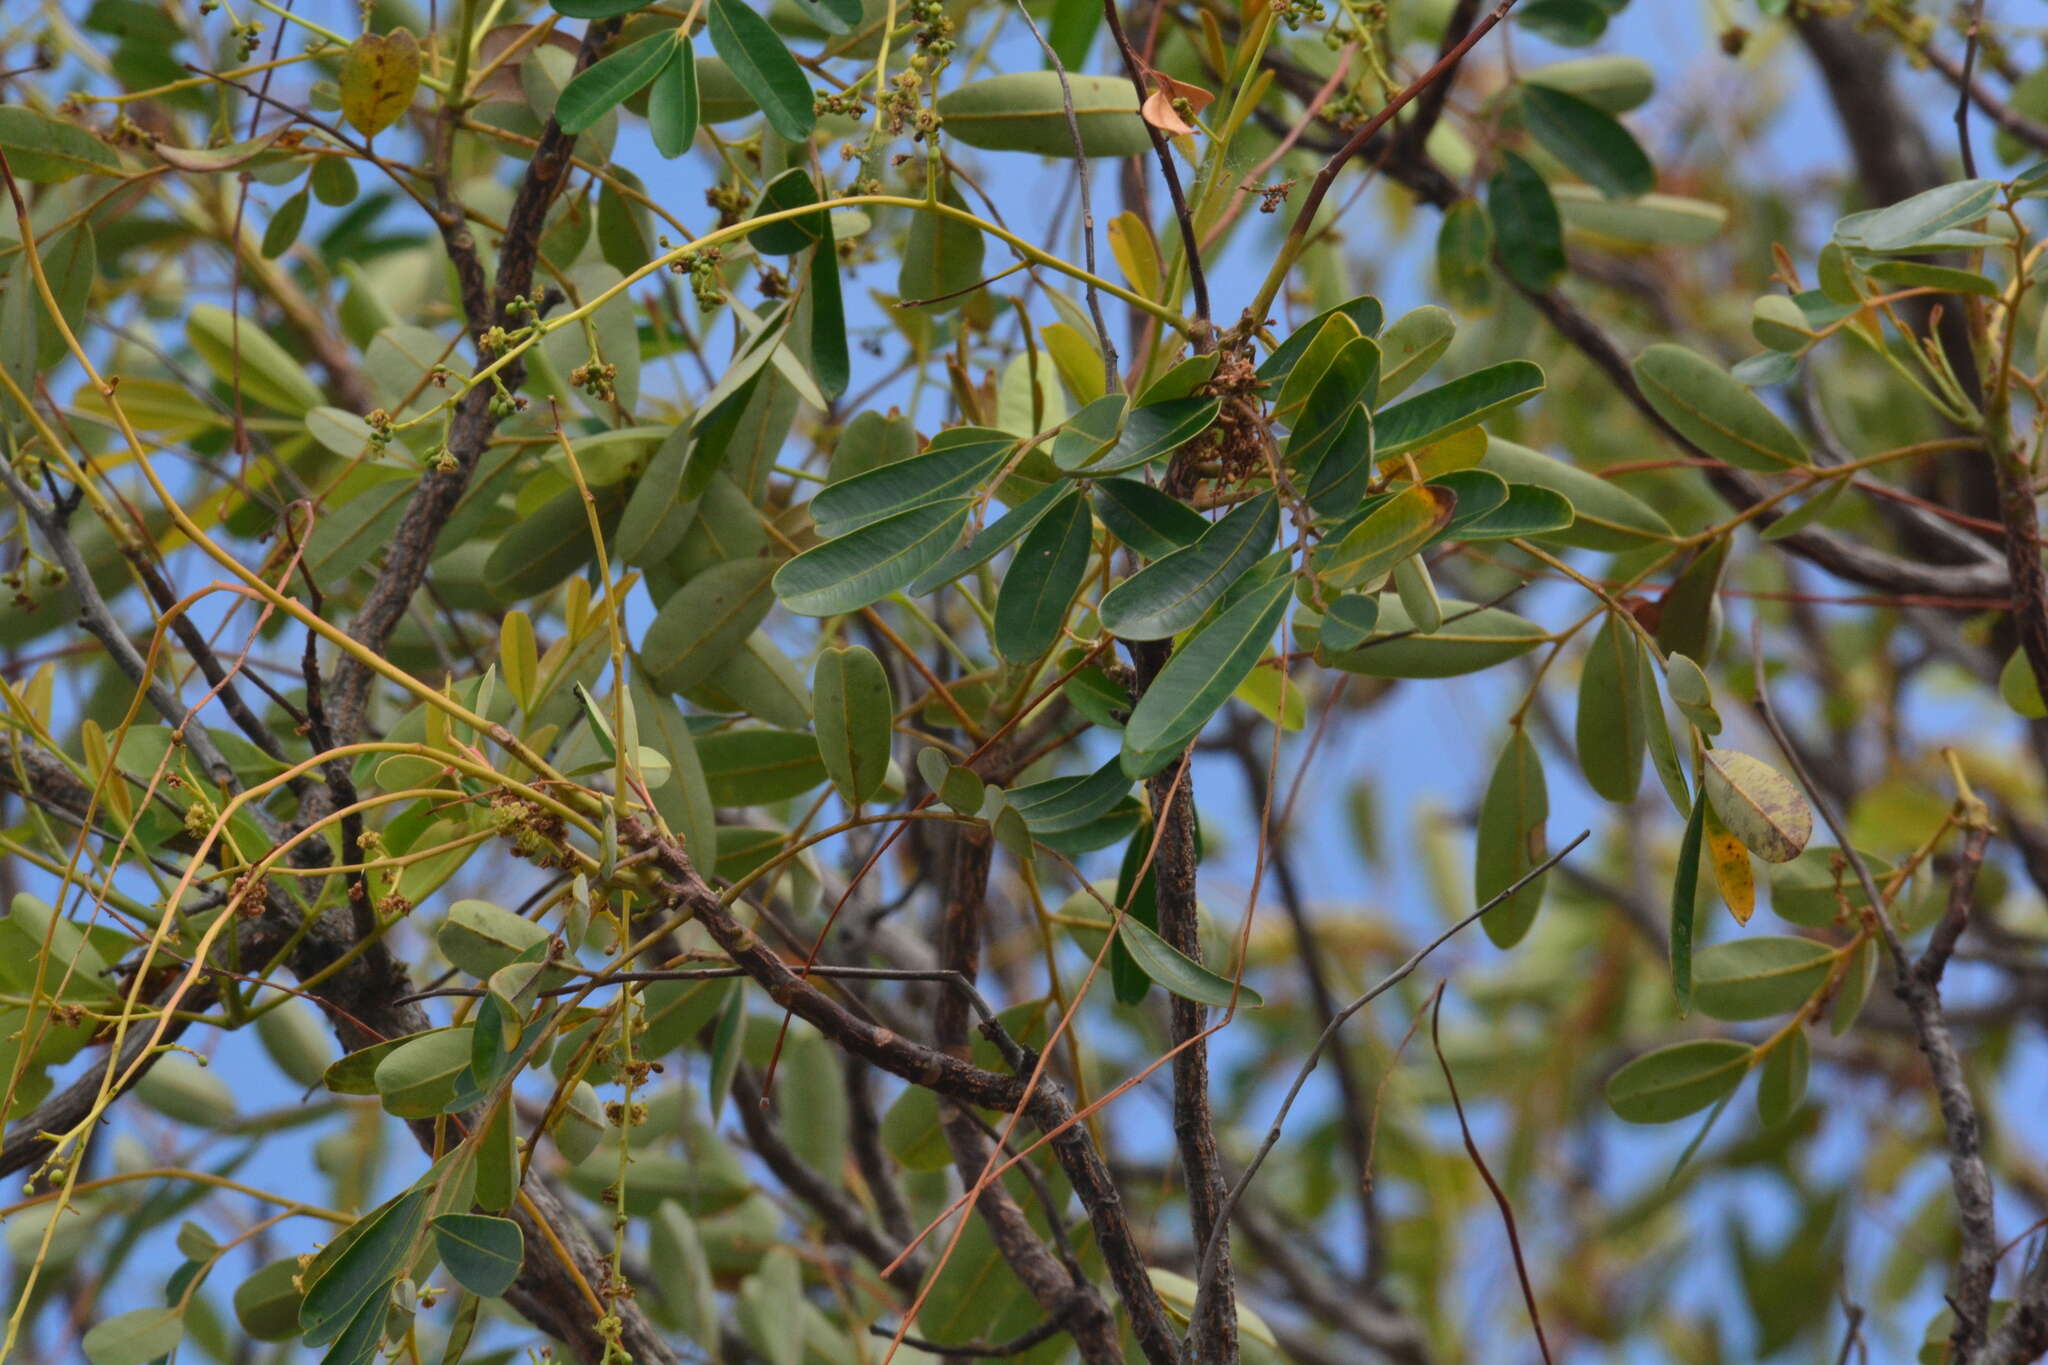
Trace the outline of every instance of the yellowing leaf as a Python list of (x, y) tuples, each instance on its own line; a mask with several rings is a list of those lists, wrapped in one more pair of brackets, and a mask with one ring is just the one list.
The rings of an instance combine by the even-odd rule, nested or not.
[(417, 41), (408, 29), (399, 28), (386, 35), (365, 34), (352, 43), (343, 59), (339, 76), (341, 107), (345, 120), (366, 136), (372, 136), (395, 123), (409, 107), (419, 83), (420, 57)]
[(1720, 820), (1709, 802), (1703, 830), (1704, 845), (1721, 897), (1739, 924), (1747, 924), (1755, 907), (1755, 878), (1748, 851)]

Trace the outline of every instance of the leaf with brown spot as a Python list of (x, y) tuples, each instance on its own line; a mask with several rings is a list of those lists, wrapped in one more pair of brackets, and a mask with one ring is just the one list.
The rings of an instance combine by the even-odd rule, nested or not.
[(420, 55), (417, 41), (409, 29), (399, 28), (386, 35), (365, 34), (352, 43), (342, 62), (339, 77), (341, 107), (345, 120), (366, 136), (372, 136), (395, 123), (410, 105), (419, 83)]
[(1768, 862), (1781, 863), (1791, 861), (1804, 849), (1812, 831), (1812, 811), (1793, 782), (1766, 762), (1736, 750), (1714, 748), (1702, 754), (1702, 780), (1714, 814), (1751, 851)]

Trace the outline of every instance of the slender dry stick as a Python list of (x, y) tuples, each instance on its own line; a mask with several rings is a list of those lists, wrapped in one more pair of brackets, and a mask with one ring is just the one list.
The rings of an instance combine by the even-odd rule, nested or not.
[(1487, 1165), (1471, 1133), (1457, 1088), (1440, 1040), (1440, 1010), (1445, 986), (1441, 981), (1434, 992), (1430, 1020), (1431, 1041), (1454, 1107), (1464, 1145), (1502, 1214), (1514, 1265), (1543, 1360), (1549, 1365), (1552, 1357), (1529, 1276), (1511, 1203)]
[[(1545, 861), (1447, 929), (1345, 1007), (1324, 1028), (1294, 1078), (1266, 1136), (1223, 1202), (1222, 1215), (1226, 1220), (1281, 1137), (1286, 1118), (1321, 1057), (1346, 1021), (1409, 975), (1440, 946), (1566, 858), (1591, 835), (1585, 829)], [(1214, 1249), (1214, 1236), (1203, 1252), (1204, 1266)], [(1198, 1283), (1207, 1283), (1206, 1276), (1198, 1274)]]

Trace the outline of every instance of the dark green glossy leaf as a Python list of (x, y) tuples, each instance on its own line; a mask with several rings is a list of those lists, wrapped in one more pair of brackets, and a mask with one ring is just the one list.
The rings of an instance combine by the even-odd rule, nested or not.
[(1152, 486), (1131, 478), (1106, 478), (1095, 483), (1093, 500), (1096, 514), (1118, 539), (1143, 557), (1158, 560), (1194, 543), (1209, 530), (1211, 524), (1192, 508)]
[(1562, 278), (1567, 265), (1562, 242), (1562, 226), (1556, 203), (1540, 174), (1526, 160), (1511, 152), (1502, 152), (1502, 164), (1488, 182), (1487, 206), (1502, 267), (1517, 284), (1534, 291), (1548, 290)]
[(1263, 999), (1248, 986), (1240, 986), (1188, 958), (1150, 928), (1127, 915), (1118, 928), (1120, 942), (1133, 961), (1146, 976), (1175, 995), (1205, 1005), (1222, 1008), (1235, 1003), (1240, 1007), (1260, 1007)]
[(802, 615), (824, 616), (859, 610), (899, 590), (946, 555), (963, 525), (974, 501), (969, 497), (936, 500), (861, 526), (858, 530), (818, 545), (784, 564), (774, 575), (775, 594), (787, 608)]
[(1693, 945), (1698, 888), (1698, 875), (1704, 836), (1704, 826), (1707, 803), (1703, 793), (1695, 796), (1679, 850), (1671, 898), (1671, 919), (1669, 955), (1676, 1006), (1681, 1016), (1689, 1012), (1694, 992)]
[(820, 535), (832, 540), (865, 526), (937, 500), (959, 497), (973, 491), (995, 471), (1016, 444), (1016, 437), (991, 429), (961, 426), (940, 433), (924, 453), (909, 459), (893, 462), (826, 486), (812, 499), (811, 514)]
[(1279, 526), (1279, 505), (1269, 492), (1240, 505), (1210, 527), (1194, 544), (1165, 556), (1114, 586), (1101, 600), (1100, 614), (1105, 628), (1123, 638), (1137, 640), (1164, 639), (1190, 627), (1247, 571), (1267, 555)]
[(673, 57), (677, 48), (673, 32), (661, 32), (629, 44), (580, 71), (562, 90), (555, 108), (555, 120), (566, 133), (579, 134), (594, 126), (600, 118), (648, 85)]
[(693, 43), (687, 35), (680, 40), (675, 53), (655, 76), (650, 88), (647, 117), (651, 138), (659, 154), (666, 159), (673, 159), (685, 154), (693, 144), (700, 124), (700, 99)]
[(996, 605), (993, 642), (1004, 659), (1019, 663), (1040, 657), (1060, 639), (1061, 627), (1078, 594), (1090, 559), (1093, 523), (1087, 500), (1076, 488), (1063, 503), (1047, 512), (1024, 538), (1003, 579)]
[[(830, 234), (829, 214), (821, 210), (779, 220), (754, 229), (747, 236), (747, 240), (757, 251), (774, 255), (791, 255), (827, 239)], [(762, 190), (748, 217), (754, 219), (801, 210), (819, 202), (817, 187), (807, 167), (794, 167), (771, 180)]]
[(1542, 369), (1528, 361), (1511, 361), (1491, 366), (1417, 395), (1378, 413), (1375, 418), (1376, 458), (1383, 459), (1427, 443), (1459, 429), (1476, 425), (1543, 392), (1546, 382)]
[(770, 128), (791, 141), (807, 141), (815, 127), (814, 96), (807, 76), (769, 24), (741, 0), (709, 0), (707, 28), (715, 51), (728, 67), (734, 79), (761, 108)]
[(1209, 427), (1222, 408), (1219, 399), (1194, 396), (1133, 410), (1126, 418), (1113, 448), (1081, 469), (1088, 474), (1109, 474), (1135, 468), (1173, 453)]
[(1250, 588), (1178, 647), (1134, 708), (1124, 731), (1122, 758), (1124, 771), (1135, 778), (1149, 775), (1177, 757), (1255, 667), (1287, 608), (1293, 582), (1280, 564), (1269, 582)]
[(1587, 101), (1548, 85), (1525, 83), (1519, 87), (1519, 103), (1525, 124), (1534, 139), (1578, 176), (1611, 197), (1622, 198), (1644, 195), (1655, 188), (1655, 169), (1637, 141), (1619, 121)]
[(308, 1345), (325, 1345), (337, 1338), (364, 1307), (381, 1300), (390, 1283), (404, 1272), (422, 1227), (431, 1189), (416, 1188), (400, 1194), (361, 1219), (324, 1248), (301, 1277), (306, 1289), (299, 1320)]

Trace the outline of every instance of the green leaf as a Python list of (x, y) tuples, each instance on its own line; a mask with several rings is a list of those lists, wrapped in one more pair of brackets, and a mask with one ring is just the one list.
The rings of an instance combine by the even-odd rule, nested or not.
[(1086, 61), (1088, 51), (1104, 17), (1100, 6), (1091, 0), (1055, 0), (1048, 32), (1048, 41), (1063, 67), (1070, 71), (1082, 68)]
[(1876, 978), (1878, 961), (1877, 939), (1873, 937), (1865, 939), (1852, 955), (1841, 985), (1835, 997), (1830, 1014), (1830, 1032), (1838, 1037), (1847, 1033), (1859, 1016)]
[(951, 547), (972, 508), (973, 498), (961, 497), (934, 501), (862, 526), (857, 530), (817, 546), (785, 563), (774, 575), (774, 591), (785, 607), (801, 615), (825, 616), (860, 610), (901, 589), (941, 559)]
[(1051, 457), (1055, 466), (1063, 470), (1082, 469), (1109, 453), (1118, 441), (1130, 404), (1127, 396), (1119, 393), (1105, 395), (1090, 401), (1064, 421), (1053, 439)]
[(303, 1295), (295, 1283), (300, 1268), (296, 1256), (288, 1256), (263, 1266), (238, 1285), (233, 1296), (233, 1307), (236, 1319), (243, 1332), (254, 1340), (269, 1342), (292, 1340), (300, 1334), (299, 1315)]
[(1741, 468), (1771, 472), (1810, 464), (1807, 453), (1792, 431), (1743, 384), (1709, 359), (1676, 344), (1658, 343), (1638, 355), (1632, 370), (1647, 399), (1664, 419), (1707, 454)]
[(1796, 1029), (1766, 1055), (1760, 1070), (1757, 1098), (1759, 1118), (1765, 1128), (1776, 1128), (1789, 1120), (1803, 1102), (1809, 1076), (1811, 1049), (1803, 1028)]
[(1522, 655), (1551, 638), (1544, 628), (1505, 610), (1449, 599), (1442, 600), (1444, 623), (1434, 635), (1416, 635), (1416, 627), (1399, 601), (1383, 598), (1376, 635), (1354, 649), (1328, 654), (1328, 664), (1346, 672), (1385, 678), (1443, 678), (1479, 671)]
[(463, 971), (483, 981), (549, 938), (546, 928), (507, 909), (482, 900), (466, 899), (453, 902), (437, 930), (436, 943), (443, 956)]
[(428, 1031), (411, 1037), (379, 1061), (375, 1074), (376, 1090), (386, 1111), (403, 1118), (430, 1118), (457, 1107), (473, 1086), (470, 1064), (473, 1054), (472, 1030), (467, 1027)]
[(1492, 302), (1493, 281), (1491, 271), (1494, 232), (1484, 209), (1475, 199), (1460, 199), (1445, 211), (1437, 233), (1435, 258), (1439, 286), (1452, 301), (1467, 311), (1485, 311)]
[(1337, 598), (1330, 603), (1320, 628), (1320, 639), (1324, 648), (1338, 652), (1356, 647), (1372, 634), (1379, 617), (1379, 597), (1366, 594), (1347, 594)]
[[(1296, 329), (1258, 366), (1257, 377), (1272, 390), (1277, 391), (1286, 383), (1296, 365), (1308, 351), (1330, 319), (1339, 315), (1347, 317), (1355, 326), (1359, 335), (1371, 337), (1378, 334), (1383, 322), (1383, 308), (1378, 299), (1368, 295), (1361, 295), (1316, 315)], [(1433, 309), (1436, 314), (1444, 314), (1442, 309)]]
[(1405, 314), (1390, 325), (1379, 339), (1381, 364), (1376, 402), (1390, 402), (1428, 371), (1448, 347), (1456, 332), (1456, 321), (1445, 309), (1434, 305), (1424, 305)]
[(553, 115), (564, 133), (579, 134), (591, 128), (607, 113), (644, 88), (675, 59), (677, 49), (674, 31), (664, 31), (641, 39), (615, 51), (576, 74), (561, 91)]
[(1106, 813), (1128, 794), (1131, 784), (1117, 759), (1111, 759), (1091, 774), (1054, 778), (1013, 788), (1008, 794), (1010, 804), (1037, 836), (1080, 830)]
[(807, 75), (767, 22), (740, 0), (710, 0), (707, 26), (715, 52), (725, 62), (735, 80), (760, 107), (771, 129), (791, 141), (807, 141), (815, 127), (814, 96)]
[(524, 1261), (524, 1236), (518, 1224), (503, 1217), (463, 1213), (447, 1213), (433, 1219), (431, 1225), (436, 1250), (454, 1280), (468, 1291), (484, 1299), (500, 1297), (511, 1287)]
[(1478, 424), (1497, 413), (1525, 402), (1546, 387), (1542, 369), (1528, 361), (1510, 361), (1480, 370), (1423, 393), (1378, 413), (1375, 418), (1376, 458), (1385, 459), (1437, 439), (1453, 431)]
[(1228, 1007), (1235, 998), (1241, 1007), (1257, 1008), (1263, 1004), (1262, 998), (1248, 986), (1239, 986), (1190, 959), (1137, 919), (1127, 915), (1118, 927), (1119, 941), (1146, 976), (1177, 996), (1211, 1007)]
[(1075, 488), (1066, 500), (1046, 514), (1025, 537), (1002, 580), (995, 611), (994, 642), (998, 653), (1011, 662), (1023, 662), (1040, 657), (1059, 641), (1064, 620), (1080, 590), (1090, 559), (1093, 525), (1088, 500)]
[(1647, 540), (1668, 540), (1674, 533), (1657, 511), (1615, 483), (1518, 444), (1493, 438), (1479, 466), (1498, 475), (1513, 485), (1530, 484), (1561, 494), (1569, 503), (1574, 517), (1570, 527), (1550, 537), (1559, 543), (1592, 550), (1621, 551), (1640, 549)]
[(1698, 875), (1703, 842), (1707, 802), (1703, 793), (1694, 798), (1680, 847), (1671, 898), (1671, 923), (1669, 955), (1676, 1006), (1681, 1016), (1690, 1011), (1694, 990), (1693, 944), (1698, 890)]
[(16, 179), (34, 183), (58, 183), (82, 174), (120, 174), (123, 168), (116, 153), (85, 129), (49, 117), (20, 105), (0, 105), (0, 152), (4, 152)]
[(1113, 448), (1079, 469), (1089, 475), (1118, 473), (1169, 455), (1206, 430), (1215, 420), (1221, 409), (1220, 399), (1196, 396), (1176, 399), (1131, 411), (1125, 420)]
[[(1034, 71), (998, 75), (967, 82), (939, 98), (937, 106), (946, 134), (964, 144), (989, 150), (1031, 152), (1062, 159), (1073, 157), (1074, 143), (1058, 72)], [(1124, 157), (1151, 153), (1152, 144), (1130, 81), (1126, 77), (1071, 73), (1066, 78), (1084, 157)]]
[(1812, 831), (1812, 812), (1803, 795), (1788, 778), (1763, 761), (1733, 749), (1707, 749), (1700, 758), (1706, 793), (1718, 817), (1751, 852), (1770, 863), (1786, 863), (1797, 857), (1806, 845)]
[(1584, 99), (1547, 85), (1524, 82), (1519, 88), (1519, 104), (1526, 127), (1536, 141), (1579, 177), (1614, 199), (1633, 197), (1648, 193), (1655, 187), (1655, 169), (1637, 141), (1619, 121)]
[(1101, 600), (1100, 614), (1104, 627), (1121, 638), (1133, 640), (1166, 639), (1194, 625), (1225, 592), (1268, 553), (1279, 525), (1280, 509), (1274, 496), (1267, 492), (1235, 507), (1191, 546), (1175, 551), (1114, 586)]
[(1706, 1108), (1736, 1090), (1751, 1064), (1753, 1050), (1748, 1044), (1726, 1039), (1702, 1039), (1673, 1044), (1642, 1055), (1621, 1068), (1607, 1082), (1606, 1093), (1610, 1107), (1625, 1121), (1642, 1124), (1669, 1123)]
[(1453, 528), (1453, 538), (1467, 542), (1497, 539), (1555, 536), (1572, 528), (1576, 521), (1574, 507), (1563, 494), (1531, 484), (1507, 485), (1507, 496), (1499, 506)]
[(769, 1249), (758, 1272), (741, 1282), (736, 1315), (747, 1342), (755, 1348), (767, 1365), (802, 1365), (804, 1354), (804, 1301), (801, 1268), (794, 1253), (785, 1245)]
[(805, 793), (826, 781), (827, 771), (815, 736), (804, 732), (749, 727), (723, 730), (697, 738), (696, 748), (713, 804), (722, 807), (745, 807), (772, 803)]
[(1953, 294), (1993, 298), (1999, 297), (2002, 291), (1995, 281), (1978, 272), (1908, 260), (1888, 260), (1874, 263), (1865, 270), (1870, 278), (1893, 286), (1933, 288)]
[(763, 557), (722, 562), (698, 574), (665, 601), (642, 637), (638, 656), (645, 673), (667, 691), (685, 691), (712, 675), (764, 619), (774, 600), (770, 587), (776, 563)]
[[(1851, 916), (1870, 903), (1859, 879), (1837, 846), (1811, 846), (1790, 861), (1775, 867), (1770, 873), (1771, 901), (1775, 914), (1789, 922), (1818, 929), (1831, 926), (1844, 917), (1844, 906)], [(1859, 849), (1861, 859), (1881, 890), (1894, 869), (1890, 861)]]
[(1570, 47), (1585, 46), (1597, 41), (1606, 30), (1610, 8), (1596, 0), (1530, 0), (1515, 11), (1515, 18), (1521, 26), (1558, 45)]
[(1317, 551), (1314, 569), (1325, 582), (1339, 590), (1374, 588), (1395, 565), (1421, 549), (1449, 522), (1457, 506), (1456, 496), (1447, 488), (1434, 485), (1409, 485), (1379, 504), (1336, 544)]
[(835, 788), (849, 805), (860, 805), (880, 790), (887, 773), (893, 729), (894, 701), (887, 673), (877, 657), (864, 647), (857, 645), (823, 650), (812, 677), (818, 748)]
[(665, 159), (674, 159), (686, 153), (693, 144), (700, 124), (700, 101), (693, 41), (685, 34), (677, 44), (675, 51), (654, 78), (650, 87), (647, 118), (651, 137), (658, 153)]
[(2048, 701), (2044, 701), (2040, 685), (2024, 649), (2016, 649), (2001, 668), (1998, 683), (1999, 695), (2014, 712), (2028, 719), (2041, 719), (2048, 716)]
[(1915, 251), (1929, 248), (1981, 244), (1973, 240), (1987, 234), (1963, 231), (1966, 225), (1984, 218), (1996, 204), (2001, 185), (1987, 178), (1954, 182), (1931, 189), (1884, 208), (1850, 215), (1836, 224), (1835, 237), (1845, 248), (1884, 253)]
[(1001, 464), (1017, 443), (1009, 434), (980, 427), (958, 427), (939, 433), (924, 453), (857, 474), (820, 490), (810, 504), (811, 515), (821, 537), (836, 539), (880, 520), (945, 499), (956, 498), (976, 490)]
[(1706, 946), (1695, 957), (1695, 1000), (1702, 1013), (1719, 1020), (1747, 1021), (1787, 1014), (1803, 1005), (1825, 980), (1836, 956), (1830, 946), (1805, 937), (1752, 935)]
[(1591, 643), (1580, 680), (1575, 738), (1581, 768), (1594, 792), (1617, 804), (1632, 800), (1640, 784), (1647, 739), (1642, 692), (1643, 683), (1641, 649), (1633, 629), (1614, 612), (1609, 612)]
[(175, 1306), (134, 1309), (97, 1323), (85, 1333), (79, 1347), (91, 1365), (143, 1365), (175, 1350), (185, 1333), (181, 1311)]
[[(773, 255), (793, 255), (825, 239), (830, 234), (829, 213), (821, 210), (778, 220), (754, 229), (746, 238), (756, 251)], [(790, 169), (775, 177), (764, 186), (748, 216), (752, 219), (804, 209), (819, 202), (817, 187), (808, 168), (799, 166)]]
[(1153, 486), (1129, 478), (1107, 478), (1095, 482), (1093, 500), (1095, 513), (1118, 540), (1145, 558), (1157, 560), (1195, 543), (1212, 525), (1190, 507)]
[(921, 595), (953, 581), (992, 558), (1003, 549), (1028, 533), (1056, 508), (1061, 506), (1071, 486), (1062, 482), (1052, 482), (1010, 509), (916, 578), (905, 591), (912, 595)]
[(339, 1337), (358, 1313), (374, 1303), (380, 1304), (391, 1283), (404, 1273), (421, 1230), (432, 1189), (415, 1188), (398, 1195), (358, 1221), (322, 1250), (301, 1277), (307, 1288), (299, 1318), (308, 1346), (326, 1345)]
[[(1537, 751), (1522, 726), (1514, 726), (1487, 786), (1480, 809), (1474, 864), (1474, 895), (1480, 905), (1488, 902), (1543, 863), (1548, 856), (1546, 825), (1549, 812), (1546, 781)], [(1480, 922), (1496, 947), (1511, 948), (1526, 935), (1541, 904), (1547, 877), (1539, 877), (1487, 912)]]
[(610, 18), (633, 12), (648, 4), (651, 0), (548, 0), (556, 12), (571, 18), (596, 20)]
[(844, 393), (852, 375), (838, 255), (831, 236), (831, 218), (827, 216), (825, 238), (812, 250), (808, 271), (808, 297), (811, 311), (810, 346), (810, 370), (824, 396), (835, 399)]
[(678, 1202), (664, 1200), (650, 1220), (651, 1269), (663, 1301), (681, 1333), (697, 1342), (713, 1359), (718, 1346), (720, 1324), (714, 1282), (697, 1226)]
[(1563, 60), (1525, 71), (1522, 80), (1573, 95), (1609, 114), (1621, 114), (1644, 104), (1655, 90), (1655, 69), (1640, 57), (1620, 54), (1597, 54)]
[[(920, 209), (912, 212), (910, 229), (898, 270), (897, 290), (900, 300), (938, 310), (958, 308), (967, 302), (973, 289), (985, 276), (986, 241), (982, 232), (974, 223), (940, 212)], [(966, 204), (949, 177), (941, 181), (937, 202), (965, 212)]]
[[(1292, 427), (1284, 453), (1288, 465), (1311, 476), (1330, 460), (1333, 451), (1346, 448), (1347, 438), (1355, 454), (1369, 460), (1372, 452), (1371, 425), (1346, 431), (1356, 416), (1378, 399), (1383, 358), (1379, 342), (1361, 335), (1346, 341), (1315, 379), (1305, 399), (1290, 418)], [(1315, 362), (1313, 353), (1289, 376), (1290, 385)]]
[(297, 239), (304, 224), (309, 207), (309, 192), (302, 188), (285, 200), (273, 214), (265, 229), (260, 246), (260, 253), (267, 259), (275, 259), (287, 252)]
[(1149, 775), (1177, 757), (1253, 669), (1287, 609), (1293, 579), (1280, 571), (1269, 581), (1250, 588), (1179, 646), (1136, 705), (1125, 728), (1122, 749), (1123, 770), (1133, 778)]
[(1533, 291), (1545, 291), (1561, 280), (1567, 265), (1562, 242), (1562, 227), (1557, 206), (1540, 174), (1528, 162), (1511, 151), (1501, 153), (1502, 165), (1488, 181), (1487, 206), (1503, 270), (1519, 285)]
[(1562, 225), (1575, 231), (1599, 235), (1618, 242), (1644, 245), (1695, 246), (1714, 240), (1726, 225), (1729, 210), (1722, 205), (1698, 199), (1661, 194), (1646, 194), (1630, 200), (1611, 200), (1589, 186), (1562, 184), (1550, 188)]
[(299, 418), (325, 401), (320, 387), (274, 336), (246, 316), (238, 326), (232, 313), (216, 304), (194, 305), (187, 314), (186, 339), (217, 378), (259, 404)]

